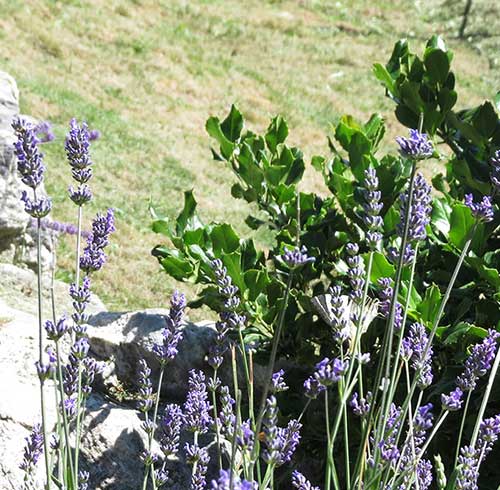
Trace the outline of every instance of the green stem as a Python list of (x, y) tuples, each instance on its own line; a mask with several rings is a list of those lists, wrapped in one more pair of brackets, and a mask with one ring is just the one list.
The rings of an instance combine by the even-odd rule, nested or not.
[(468, 391), (468, 393), (465, 402), (464, 409), (460, 426), (456, 449), (455, 454), (455, 458), (453, 467), (456, 467), (460, 451), (461, 443), (463, 435), (464, 428), (465, 426), (465, 422), (471, 397), (471, 391)]
[[(41, 219), (37, 217), (37, 286), (38, 308), (39, 353), (39, 362), (41, 367), (43, 363), (43, 349), (42, 302), (42, 276), (41, 253)], [(50, 490), (51, 484), (51, 472), (49, 460), (49, 456), (47, 438), (47, 424), (45, 408), (44, 391), (44, 382), (40, 379), (40, 398), (42, 422), (43, 441), (46, 476), (47, 480), (45, 486), (47, 490)], [(34, 190), (34, 197), (36, 201), (36, 193)]]
[(494, 381), (499, 367), (500, 361), (500, 349), (498, 349), (493, 366), (490, 373), (487, 386), (485, 391), (481, 405), (476, 421), (470, 445), (473, 447), (475, 446), (479, 432), (480, 427), (486, 408), (491, 392)]
[(220, 442), (220, 429), (218, 421), (218, 417), (217, 400), (215, 389), (217, 377), (217, 368), (214, 368), (213, 381), (212, 401), (214, 422), (216, 432), (217, 452), (217, 456), (219, 471), (222, 470), (222, 458)]
[[(255, 430), (255, 434), (259, 434), (261, 430), (263, 417), (264, 417), (266, 402), (270, 387), (273, 372), (277, 353), (278, 346), (281, 336), (286, 311), (293, 278), (293, 270), (291, 270), (289, 276), (286, 287), (283, 307), (281, 310), (277, 328), (275, 329), (270, 359), (267, 368), (264, 387), (263, 391)], [(254, 463), (259, 449), (259, 444), (255, 443), (252, 458), (252, 463)]]

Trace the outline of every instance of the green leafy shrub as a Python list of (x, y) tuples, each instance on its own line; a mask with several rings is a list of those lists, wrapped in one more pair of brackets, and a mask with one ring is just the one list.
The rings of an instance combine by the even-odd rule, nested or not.
[[(326, 325), (313, 311), (309, 298), (326, 292), (332, 280), (341, 276), (348, 269), (343, 257), (347, 242), (361, 243), (364, 233), (359, 211), (363, 206), (362, 185), (364, 171), (370, 166), (374, 167), (380, 183), (385, 235), (383, 245), (373, 256), (372, 283), (383, 277), (392, 277), (396, 268), (387, 259), (387, 249), (398, 242), (393, 230), (399, 219), (400, 202), (397, 198), (411, 171), (399, 155), (379, 151), (385, 134), (384, 118), (374, 113), (364, 125), (346, 114), (333, 128), (333, 138), (329, 138), (329, 155), (313, 157), (310, 164), (322, 174), (330, 196), (298, 191), (305, 167), (302, 151), (287, 145), (288, 127), (282, 116), (273, 118), (265, 134), (259, 135), (245, 128), (243, 115), (233, 106), (225, 119), (209, 118), (205, 127), (218, 146), (213, 152), (214, 159), (224, 163), (233, 170), (236, 180), (231, 189), (233, 197), (246, 200), (254, 211), (245, 221), (251, 229), (266, 228), (272, 232), (272, 244), (268, 250), (259, 250), (252, 239), (243, 239), (226, 223), (204, 224), (198, 214), (192, 191), (185, 192), (185, 206), (175, 222), (154, 213), (153, 229), (169, 238), (170, 244), (157, 246), (153, 252), (167, 273), (181, 281), (205, 285), (194, 305), (205, 304), (218, 311), (219, 307), (210, 260), (220, 258), (241, 292), (248, 323), (244, 337), (264, 348), (272, 336), (286, 288), (284, 277), (273, 259), (299, 242), (316, 260), (295, 273), (285, 319), (286, 328), (280, 345), (281, 353), (300, 361), (314, 361), (322, 350), (331, 350), (333, 340)], [(442, 150), (444, 172), (432, 178), (434, 189), (432, 220), (426, 244), (421, 247), (408, 313), (411, 319), (427, 324), (445, 288), (454, 263), (475, 221), (462, 201), (465, 193), (491, 194), (489, 160), (500, 145), (500, 124), (493, 103), (486, 102), (477, 107), (456, 111), (455, 75), (451, 69), (453, 54), (438, 36), (428, 41), (422, 58), (412, 53), (406, 40), (398, 41), (387, 65), (374, 64), (374, 73), (396, 104), (395, 115), (400, 122), (410, 128), (418, 126), (419, 113), (423, 115), (423, 128)], [(496, 326), (499, 320), (500, 259), (497, 217), (493, 222), (478, 225), (470, 253), (451, 297), (438, 333), (443, 350), (462, 356), (467, 344), (476, 337), (485, 337), (487, 327)], [(404, 271), (401, 301), (404, 296), (409, 272)]]

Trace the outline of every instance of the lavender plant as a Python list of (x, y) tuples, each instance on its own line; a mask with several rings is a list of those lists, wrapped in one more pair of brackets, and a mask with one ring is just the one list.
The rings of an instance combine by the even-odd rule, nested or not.
[[(98, 214), (92, 224), (92, 232), (82, 233), (82, 206), (91, 200), (90, 188), (85, 184), (91, 178), (89, 147), (89, 138), (85, 123), (80, 127), (72, 119), (66, 143), (66, 148), (73, 176), (80, 184), (77, 190), (70, 188), (70, 198), (78, 207), (78, 227), (44, 219), (51, 210), (51, 200), (39, 194), (45, 168), (39, 145), (54, 140), (50, 124), (44, 123), (36, 126), (18, 118), (12, 123), (17, 139), (14, 145), (22, 182), (33, 190), (32, 198), (27, 191), (23, 191), (21, 198), (25, 205), (25, 210), (32, 218), (32, 225), (37, 228), (39, 351), (39, 359), (34, 363), (40, 381), (41, 415), (41, 425), (35, 425), (32, 434), (27, 440), (25, 455), (20, 467), (25, 473), (25, 488), (34, 488), (33, 470), (42, 453), (45, 461), (45, 482), (44, 487), (48, 490), (54, 486), (70, 490), (84, 490), (88, 487), (89, 473), (79, 469), (79, 456), (82, 424), (87, 400), (92, 390), (92, 385), (97, 374), (101, 373), (104, 365), (89, 357), (89, 343), (86, 337), (87, 308), (91, 295), (89, 274), (100, 269), (105, 261), (104, 249), (108, 244), (110, 235), (114, 230), (114, 216), (111, 208), (104, 217)], [(43, 321), (42, 301), (41, 234), (43, 228), (77, 235), (77, 256), (75, 281), (68, 290), (74, 306), (70, 321), (66, 315), (56, 319), (54, 296), (52, 299), (52, 319)], [(56, 406), (57, 420), (49, 443), (49, 430), (45, 410), (47, 399), (46, 383), (52, 381), (54, 385), (54, 397), (52, 401)], [(67, 360), (63, 358), (61, 345), (70, 339), (72, 344)], [(80, 238), (83, 234), (87, 239), (87, 246), (80, 258)], [(88, 274), (80, 282), (80, 267)]]

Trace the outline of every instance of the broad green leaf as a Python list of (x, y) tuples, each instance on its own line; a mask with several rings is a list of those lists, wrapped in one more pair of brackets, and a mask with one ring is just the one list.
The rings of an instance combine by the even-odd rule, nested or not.
[(265, 138), (268, 148), (275, 154), (277, 146), (285, 141), (288, 135), (288, 127), (286, 122), (281, 116), (277, 116), (273, 118), (267, 130)]
[[(379, 252), (374, 252), (373, 257), (372, 269), (371, 271), (370, 280), (372, 284), (377, 284), (378, 279), (387, 277), (392, 278), (394, 274), (395, 270), (394, 266), (388, 262), (385, 256)], [(368, 260), (369, 254), (364, 254), (363, 258), (364, 258), (366, 266), (368, 265)]]
[(238, 236), (233, 229), (230, 224), (220, 224), (215, 226), (214, 226), (210, 234), (210, 239), (211, 237), (214, 252), (218, 255), (222, 252), (229, 254), (236, 251), (239, 247), (240, 241)]
[(194, 197), (193, 190), (188, 191), (184, 192), (184, 205), (183, 209), (177, 218), (176, 223), (176, 232), (177, 236), (181, 236), (186, 229), (194, 229), (198, 227), (202, 226), (196, 214), (197, 203)]
[(385, 87), (391, 94), (395, 95), (395, 90), (394, 81), (387, 69), (379, 63), (375, 63), (373, 66), (373, 72), (375, 76)]
[(180, 281), (188, 281), (193, 273), (194, 269), (188, 260), (170, 255), (161, 259), (160, 262), (162, 266), (169, 275)]
[(427, 288), (423, 299), (421, 303), (417, 306), (417, 311), (420, 313), (422, 321), (429, 325), (431, 325), (435, 319), (440, 306), (441, 300), (441, 293), (437, 285), (433, 284), (431, 287)]
[(450, 62), (447, 53), (438, 48), (436, 49), (427, 50), (424, 59), (424, 64), (426, 68), (428, 77), (432, 83), (443, 85), (448, 75), (450, 68)]
[(498, 116), (493, 106), (490, 102), (486, 101), (480, 106), (473, 116), (472, 123), (474, 127), (484, 138), (488, 138), (492, 135), (496, 128), (498, 124)]
[(452, 327), (448, 328), (446, 337), (443, 344), (448, 345), (456, 343), (462, 337), (467, 334), (471, 334), (479, 338), (485, 338), (487, 335), (487, 330), (469, 323), (465, 322), (461, 322), (456, 325)]
[(448, 237), (450, 243), (459, 249), (462, 249), (468, 236), (470, 231), (475, 223), (475, 219), (473, 217), (469, 208), (463, 204), (457, 202), (453, 207), (450, 218), (450, 229)]
[(448, 203), (444, 198), (439, 199), (434, 199), (432, 207), (431, 220), (432, 227), (437, 230), (441, 233), (447, 238), (450, 230), (450, 217), (452, 209)]
[(246, 291), (246, 285), (244, 281), (243, 275), (243, 271), (241, 269), (241, 254), (237, 252), (221, 256), (220, 258), (227, 269), (227, 273), (231, 278), (233, 282), (240, 290), (242, 294)]
[(266, 270), (260, 270), (252, 269), (244, 272), (244, 277), (245, 283), (247, 287), (247, 300), (254, 301), (260, 294), (265, 292), (267, 286), (270, 282), (270, 279)]
[(235, 147), (234, 143), (227, 139), (223, 131), (222, 131), (220, 122), (217, 117), (210, 117), (206, 123), (206, 130), (208, 134), (216, 140), (219, 144), (222, 155), (225, 159), (229, 159), (233, 152)]
[(227, 139), (232, 142), (236, 142), (240, 135), (243, 128), (243, 118), (241, 114), (234, 104), (233, 104), (228, 115), (220, 125), (220, 128)]
[(467, 257), (467, 263), (475, 268), (475, 269), (480, 276), (482, 278), (492, 285), (496, 290), (500, 289), (500, 276), (499, 271), (495, 268), (487, 266), (482, 258), (478, 257)]

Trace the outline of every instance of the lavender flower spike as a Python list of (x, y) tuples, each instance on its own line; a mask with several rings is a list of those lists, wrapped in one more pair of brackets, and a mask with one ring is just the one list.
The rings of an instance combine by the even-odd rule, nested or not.
[(37, 139), (34, 125), (18, 117), (13, 120), (12, 127), (18, 140), (14, 144), (14, 149), (17, 159), (17, 166), (18, 170), (21, 175), (21, 181), (30, 188), (35, 189), (43, 182), (43, 175), (46, 169), (43, 163), (43, 155), (38, 148), (38, 139)]
[(473, 216), (479, 221), (488, 222), (493, 220), (494, 213), (491, 198), (490, 196), (484, 196), (480, 202), (474, 203), (472, 194), (466, 194), (464, 200), (466, 206), (470, 208)]
[(302, 246), (300, 249), (296, 247), (292, 249), (285, 247), (284, 252), (279, 258), (292, 270), (299, 268), (310, 262), (314, 262), (315, 258), (307, 255), (307, 250), (305, 246)]
[(28, 475), (31, 475), (39, 459), (43, 452), (43, 435), (41, 431), (41, 424), (37, 424), (33, 426), (31, 434), (25, 438), (26, 442), (26, 447), (25, 445), (23, 460), (19, 467)]
[(500, 192), (500, 150), (497, 150), (494, 154), (490, 161), (492, 168), (490, 175), (491, 181), (497, 193)]
[(375, 250), (377, 248), (377, 244), (382, 240), (381, 230), (383, 226), (383, 221), (380, 215), (384, 205), (380, 202), (381, 198), (381, 192), (378, 190), (379, 182), (375, 169), (370, 166), (365, 172), (364, 187), (363, 194), (364, 198), (362, 219), (367, 228), (366, 237), (366, 242), (371, 250)]
[(318, 486), (314, 486), (307, 480), (303, 474), (296, 470), (292, 472), (292, 486), (298, 490), (320, 490)]
[(86, 246), (80, 259), (80, 266), (87, 274), (91, 272), (100, 270), (105, 263), (106, 257), (103, 250), (108, 245), (110, 234), (115, 231), (114, 220), (114, 213), (112, 209), (108, 209), (107, 213), (105, 216), (98, 213), (92, 224), (92, 231), (89, 235)]
[(202, 371), (191, 370), (189, 374), (189, 379), (188, 381), (189, 389), (184, 406), (184, 428), (192, 432), (205, 433), (213, 421), (210, 415), (211, 406), (208, 401), (208, 395), (205, 383), (205, 377)]
[(178, 352), (178, 345), (182, 338), (182, 332), (181, 328), (184, 312), (186, 305), (186, 300), (185, 296), (177, 291), (172, 294), (169, 314), (166, 319), (166, 327), (162, 330), (163, 340), (162, 344), (155, 344), (153, 347), (153, 351), (159, 360), (160, 364), (164, 365), (175, 358)]
[(463, 391), (458, 387), (449, 394), (450, 395), (441, 394), (441, 398), (442, 408), (449, 411), (458, 411), (462, 407), (463, 399), (462, 401)]
[(191, 480), (190, 490), (204, 490), (206, 483), (206, 475), (210, 459), (208, 451), (205, 447), (200, 447), (195, 444), (191, 444), (187, 443), (185, 446), (186, 457), (187, 461), (193, 468)]
[(211, 485), (211, 490), (257, 490), (258, 486), (257, 482), (251, 482), (244, 480), (240, 479), (239, 475), (233, 472), (232, 485), (231, 487), (231, 475), (230, 471), (225, 470), (221, 470), (219, 474), (218, 480), (212, 480)]
[(400, 152), (403, 157), (416, 160), (425, 159), (431, 157), (433, 153), (433, 145), (428, 139), (427, 134), (421, 132), (415, 129), (409, 129), (409, 138), (401, 137), (395, 138), (400, 148)]
[(500, 333), (492, 329), (490, 329), (487, 336), (482, 343), (473, 346), (471, 354), (465, 363), (464, 372), (459, 376), (458, 376), (456, 381), (461, 390), (466, 391), (474, 390), (476, 386), (477, 380), (487, 374), (491, 367), (497, 351), (497, 340), (500, 336)]
[(165, 408), (164, 414), (161, 420), (160, 426), (161, 430), (160, 447), (165, 457), (178, 454), (180, 435), (183, 417), (181, 408), (175, 404), (168, 404)]
[(289, 388), (285, 381), (284, 380), (284, 373), (285, 375), (283, 368), (272, 375), (271, 386), (271, 391), (274, 393), (285, 391), (289, 389)]

